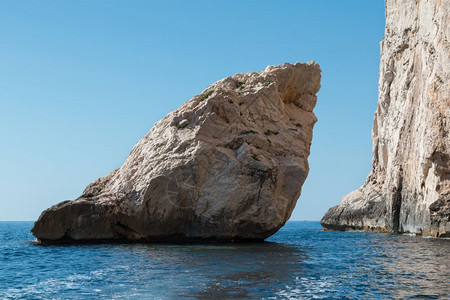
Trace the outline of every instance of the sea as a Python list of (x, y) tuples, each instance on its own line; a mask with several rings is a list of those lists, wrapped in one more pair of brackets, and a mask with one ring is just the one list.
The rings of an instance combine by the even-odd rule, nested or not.
[(323, 232), (319, 222), (290, 221), (277, 233), (262, 243), (232, 244), (203, 244), (181, 245), (159, 244), (97, 244), (46, 246), (38, 245), (30, 232), (33, 222), (0, 222), (0, 299), (204, 299), (233, 299), (237, 298), (264, 299), (450, 299), (450, 240), (406, 235), (353, 232)]

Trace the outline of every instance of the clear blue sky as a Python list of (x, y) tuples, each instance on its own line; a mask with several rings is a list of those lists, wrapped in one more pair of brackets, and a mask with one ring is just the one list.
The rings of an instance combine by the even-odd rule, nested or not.
[(36, 220), (42, 210), (60, 201), (78, 197), (87, 184), (120, 166), (134, 145), (157, 121), (215, 81), (235, 73), (262, 70), (268, 65), (316, 60), (322, 67), (322, 86), (315, 112), (319, 120), (315, 127), (310, 159), (310, 172), (291, 220), (319, 220), (329, 207), (338, 204), (342, 196), (362, 185), (371, 168), (371, 127), (376, 106), (379, 63), (379, 46), (384, 30), (384, 0), (235, 1), (116, 1), (112, 0), (96, 1), (25, 1), (1, 1), (0, 9), (0, 220)]

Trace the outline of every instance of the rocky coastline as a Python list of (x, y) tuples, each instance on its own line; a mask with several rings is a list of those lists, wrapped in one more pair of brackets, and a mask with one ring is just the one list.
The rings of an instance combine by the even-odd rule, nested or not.
[(324, 230), (363, 230), (367, 231), (409, 233), (442, 237), (450, 237), (450, 41), (450, 1), (411, 1), (387, 0), (385, 35), (381, 43), (381, 50), (378, 105), (375, 115), (372, 132), (373, 146), (373, 168), (363, 186), (344, 197), (339, 205), (330, 208), (321, 221)]

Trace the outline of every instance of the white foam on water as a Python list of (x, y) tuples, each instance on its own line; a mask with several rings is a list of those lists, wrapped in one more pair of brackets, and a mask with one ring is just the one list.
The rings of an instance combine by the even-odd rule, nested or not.
[(0, 299), (33, 298), (38, 298), (45, 299), (49, 298), (54, 299), (63, 299), (53, 296), (57, 294), (64, 294), (64, 291), (69, 290), (77, 290), (79, 289), (82, 294), (94, 296), (92, 292), (97, 293), (103, 292), (101, 289), (94, 289), (86, 293), (81, 290), (85, 287), (88, 282), (94, 279), (99, 280), (103, 279), (107, 274), (118, 269), (129, 269), (125, 266), (121, 267), (119, 265), (117, 269), (110, 268), (91, 271), (89, 275), (76, 273), (62, 278), (49, 278), (34, 284), (31, 284), (20, 289), (16, 288), (10, 288), (4, 291), (0, 291)]
[(404, 233), (401, 235), (406, 236), (414, 236), (414, 237), (418, 235), (414, 233)]
[(293, 285), (288, 285), (282, 290), (276, 293), (276, 296), (270, 299), (275, 299), (279, 297), (290, 299), (324, 299), (328, 298), (327, 294), (328, 295), (334, 291), (333, 287), (335, 286), (334, 281), (336, 281), (336, 278), (328, 277), (315, 278), (305, 277), (296, 277), (296, 284), (292, 286)]

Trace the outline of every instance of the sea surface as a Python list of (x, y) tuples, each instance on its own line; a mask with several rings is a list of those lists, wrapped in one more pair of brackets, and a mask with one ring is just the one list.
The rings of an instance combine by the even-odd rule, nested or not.
[(237, 298), (294, 299), (390, 299), (394, 298), (437, 299), (450, 299), (450, 240), (401, 235), (352, 232), (322, 232), (319, 222), (289, 222), (276, 234), (264, 243), (248, 244), (172, 245), (113, 244), (58, 246), (42, 246), (35, 243), (33, 236), (29, 232), (33, 222), (0, 222), (0, 299), (152, 299), (181, 298), (188, 299), (207, 298), (214, 299)]

